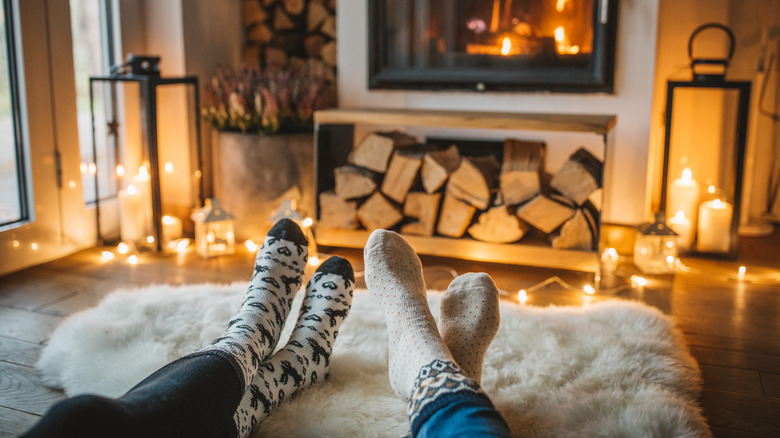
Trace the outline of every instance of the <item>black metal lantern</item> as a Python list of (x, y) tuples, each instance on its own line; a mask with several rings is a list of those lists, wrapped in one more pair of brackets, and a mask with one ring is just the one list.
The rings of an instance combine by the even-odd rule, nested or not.
[[(697, 28), (689, 38), (688, 49), (693, 80), (687, 81), (668, 81), (665, 121), (664, 159), (660, 210), (669, 225), (679, 236), (680, 252), (734, 259), (736, 257), (748, 115), (751, 83), (747, 81), (729, 81), (725, 79), (725, 73), (734, 51), (734, 36), (730, 29), (718, 23), (708, 23)], [(693, 58), (693, 43), (696, 36), (705, 29), (718, 29), (726, 33), (730, 42), (727, 59)], [(675, 96), (684, 109), (679, 111), (693, 119), (691, 130), (683, 132), (688, 136), (673, 131)], [(736, 99), (737, 114), (727, 114), (727, 107), (733, 107)], [(690, 160), (684, 151), (696, 152)], [(714, 123), (694, 123), (713, 119)], [(679, 99), (682, 92), (689, 100)], [(694, 103), (685, 107), (685, 102)]]
[[(194, 76), (172, 77), (161, 77), (158, 66), (160, 58), (154, 57), (130, 55), (125, 63), (112, 67), (110, 76), (90, 76), (90, 105), (92, 121), (92, 132), (93, 154), (95, 145), (94, 84), (99, 82), (108, 83), (113, 88), (119, 83), (135, 83), (139, 85), (140, 93), (141, 137), (143, 141), (142, 152), (149, 164), (148, 174), (145, 178), (144, 185), (148, 186), (149, 194), (142, 198), (143, 207), (151, 214), (150, 230), (143, 230), (143, 237), (150, 231), (153, 238), (153, 246), (157, 251), (161, 251), (165, 234), (161, 192), (160, 167), (158, 149), (157, 108), (157, 91), (159, 86), (184, 85), (193, 89), (194, 98), (189, 100), (192, 104), (190, 117), (194, 117), (196, 168), (193, 176), (197, 183), (196, 189), (200, 207), (204, 205), (204, 195), (202, 174), (203, 164), (201, 146), (198, 79)], [(100, 210), (99, 200), (96, 200), (98, 242), (103, 240), (100, 229)], [(132, 235), (131, 240), (138, 240), (139, 226), (134, 225), (128, 234)], [(123, 193), (129, 197), (135, 194), (119, 192), (120, 216), (122, 216)], [(128, 186), (138, 192), (144, 192), (140, 188)], [(120, 234), (124, 231), (120, 222)], [(178, 222), (180, 229), (182, 222)], [(143, 218), (138, 219), (143, 223)]]

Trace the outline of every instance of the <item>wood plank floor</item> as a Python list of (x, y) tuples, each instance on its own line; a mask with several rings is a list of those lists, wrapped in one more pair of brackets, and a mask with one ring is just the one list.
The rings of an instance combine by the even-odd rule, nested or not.
[[(780, 270), (780, 234), (769, 238), (740, 240), (740, 259), (737, 263), (695, 259), (682, 259), (690, 271), (670, 277), (653, 277), (645, 287), (628, 288), (614, 295), (591, 296), (553, 284), (530, 293), (527, 305), (581, 305), (598, 300), (615, 298), (641, 301), (675, 317), (702, 372), (704, 384), (701, 400), (705, 415), (716, 437), (780, 437)], [(101, 257), (102, 248), (95, 248), (0, 278), (0, 438), (17, 436), (28, 428), (55, 402), (63, 398), (62, 392), (44, 385), (34, 367), (43, 346), (55, 327), (68, 315), (96, 304), (109, 292), (118, 288), (138, 287), (156, 283), (185, 284), (209, 282), (226, 283), (249, 279), (254, 256), (242, 247), (235, 255), (205, 260), (191, 252), (184, 255), (143, 255), (139, 264), (132, 266), (119, 259), (106, 262)], [(508, 300), (520, 289), (529, 288), (555, 275), (576, 288), (592, 281), (592, 275), (567, 271), (481, 263), (433, 257), (422, 257), (429, 289), (445, 289), (453, 275), (477, 271), (490, 272), (500, 289), (509, 292)], [(345, 256), (352, 262), (358, 276), (358, 287), (364, 287), (361, 275), (363, 267), (361, 251), (325, 248), (326, 253)], [(748, 266), (747, 281), (736, 280), (737, 267), (741, 264)], [(621, 264), (621, 273), (627, 276), (636, 272), (628, 260)]]

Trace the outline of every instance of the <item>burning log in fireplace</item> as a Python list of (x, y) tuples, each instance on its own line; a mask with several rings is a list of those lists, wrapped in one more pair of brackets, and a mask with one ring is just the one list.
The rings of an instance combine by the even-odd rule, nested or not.
[(354, 147), (347, 164), (334, 168), (335, 190), (320, 193), (320, 226), (325, 228), (370, 230), (378, 228), (392, 229), (406, 234), (430, 237), (469, 238), (484, 242), (501, 243), (540, 241), (554, 248), (592, 250), (597, 246), (599, 202), (594, 202), (601, 189), (602, 162), (583, 147), (573, 153), (558, 170), (551, 174), (546, 171), (546, 147), (542, 142), (513, 139), (504, 140), (503, 149), (487, 155), (466, 154), (458, 145), (422, 144), (409, 135), (399, 132), (374, 132), (368, 134)]

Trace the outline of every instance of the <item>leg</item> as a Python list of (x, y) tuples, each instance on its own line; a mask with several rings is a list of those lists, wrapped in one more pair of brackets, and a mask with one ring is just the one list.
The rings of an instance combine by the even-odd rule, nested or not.
[(325, 261), (318, 269), (307, 286), (306, 293), (296, 325), (288, 343), (259, 367), (259, 371), (253, 378), (233, 418), (240, 437), (249, 437), (257, 426), (277, 407), (287, 398), (292, 397), (327, 376), (330, 356), (341, 324), (349, 313), (353, 294), (354, 276), (352, 268), (347, 260), (334, 256)]
[(272, 352), (277, 342), (294, 294), (300, 285), (307, 258), (306, 240), (301, 230), (294, 222), (283, 219), (273, 227), (257, 255), (255, 270), (240, 310), (221, 337), (208, 347), (170, 363), (145, 379), (120, 398), (116, 399), (88, 395), (71, 398), (55, 405), (40, 422), (29, 431), (26, 437), (64, 436), (83, 437), (123, 436), (132, 437), (219, 437), (236, 436), (236, 430), (232, 418), (248, 382), (260, 363)]
[(395, 233), (378, 229), (371, 234), (364, 251), (366, 283), (370, 292), (383, 308), (389, 332), (389, 374), (392, 386), (400, 399), (409, 401), (408, 412), (412, 426), (412, 436), (463, 436), (462, 431), (469, 431), (468, 436), (510, 436), (509, 429), (501, 416), (481, 389), (477, 381), (464, 374), (440, 336), (425, 299), (425, 289), (420, 262), (413, 250), (402, 237)]

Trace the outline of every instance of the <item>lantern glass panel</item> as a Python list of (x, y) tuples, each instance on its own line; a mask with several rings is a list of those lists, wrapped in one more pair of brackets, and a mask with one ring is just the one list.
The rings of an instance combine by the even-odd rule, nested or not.
[(646, 235), (641, 233), (637, 233), (635, 242), (634, 255), (634, 263), (644, 274), (665, 274), (674, 273), (677, 254), (677, 236), (669, 235)]

